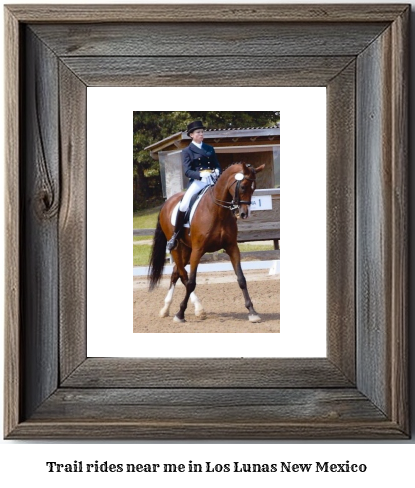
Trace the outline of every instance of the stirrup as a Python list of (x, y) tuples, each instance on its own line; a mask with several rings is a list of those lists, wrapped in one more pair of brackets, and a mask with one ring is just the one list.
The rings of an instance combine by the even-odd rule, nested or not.
[(179, 233), (180, 233), (183, 226), (186, 213), (179, 210), (176, 217), (176, 220), (174, 232), (170, 240), (167, 242), (166, 247), (169, 252), (170, 252), (176, 248), (178, 244), (177, 240), (178, 238)]
[(176, 248), (177, 246), (177, 237), (178, 233), (174, 233), (172, 237), (167, 243), (166, 247), (169, 252), (170, 252)]

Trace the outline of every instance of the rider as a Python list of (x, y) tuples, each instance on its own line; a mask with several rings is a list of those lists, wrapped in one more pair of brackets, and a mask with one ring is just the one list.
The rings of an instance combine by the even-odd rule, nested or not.
[(176, 219), (174, 232), (172, 237), (167, 244), (167, 248), (170, 252), (175, 249), (177, 245), (177, 237), (184, 223), (184, 217), (187, 210), (192, 196), (197, 193), (205, 187), (214, 183), (221, 172), (221, 168), (217, 158), (213, 147), (204, 143), (203, 142), (205, 128), (201, 121), (194, 121), (187, 126), (187, 134), (191, 137), (192, 141), (187, 148), (183, 150), (183, 163), (185, 175), (190, 179), (188, 188), (180, 203)]

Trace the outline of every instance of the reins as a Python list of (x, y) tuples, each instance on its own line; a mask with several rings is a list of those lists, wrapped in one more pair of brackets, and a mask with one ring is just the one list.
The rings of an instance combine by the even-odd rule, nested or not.
[(244, 178), (241, 180), (236, 180), (229, 186), (228, 191), (231, 195), (230, 190), (234, 184), (236, 184), (235, 191), (231, 202), (223, 201), (215, 198), (213, 194), (213, 187), (210, 188), (211, 192), (211, 197), (214, 203), (219, 206), (233, 211), (237, 210), (241, 204), (251, 205), (251, 200), (247, 201), (241, 200), (239, 195), (241, 182), (245, 179), (252, 182), (257, 180), (249, 178), (243, 174)]

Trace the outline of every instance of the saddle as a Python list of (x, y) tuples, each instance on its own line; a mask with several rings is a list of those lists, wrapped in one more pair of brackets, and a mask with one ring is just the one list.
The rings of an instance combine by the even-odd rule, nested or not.
[[(210, 187), (211, 186), (206, 186), (192, 197), (189, 203), (189, 207), (185, 214), (184, 221), (184, 227), (189, 228), (195, 211), (203, 196)], [(173, 210), (171, 216), (171, 222), (174, 227), (177, 214), (181, 199), (176, 205)]]

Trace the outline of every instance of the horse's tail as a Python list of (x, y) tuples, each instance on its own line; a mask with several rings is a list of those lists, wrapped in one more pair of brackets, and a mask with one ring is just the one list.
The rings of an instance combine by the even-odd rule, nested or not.
[(151, 291), (157, 286), (161, 279), (162, 274), (165, 262), (166, 249), (167, 239), (164, 233), (161, 228), (160, 221), (160, 213), (159, 215), (157, 225), (154, 235), (153, 241), (153, 245), (151, 254), (150, 259), (148, 275), (148, 279), (150, 280), (149, 289)]

